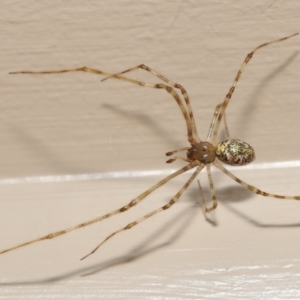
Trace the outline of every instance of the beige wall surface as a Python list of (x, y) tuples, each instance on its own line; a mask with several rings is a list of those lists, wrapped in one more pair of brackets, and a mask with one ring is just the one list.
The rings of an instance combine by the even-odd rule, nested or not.
[[(299, 0), (211, 1), (12, 1), (2, 0), (0, 14), (1, 34), (0, 61), (0, 110), (0, 232), (1, 250), (40, 236), (96, 217), (121, 207), (174, 170), (181, 168), (186, 163), (179, 161), (165, 165), (167, 151), (188, 146), (184, 120), (173, 98), (163, 90), (152, 89), (113, 79), (101, 82), (103, 76), (81, 73), (46, 75), (8, 75), (10, 71), (63, 69), (87, 66), (114, 73), (143, 63), (186, 88), (190, 97), (200, 137), (205, 140), (215, 106), (222, 101), (247, 53), (260, 44), (300, 31), (300, 4)], [(251, 193), (220, 172), (212, 170), (219, 207), (205, 218), (200, 203), (196, 180), (172, 208), (155, 216), (109, 241), (92, 256), (83, 261), (79, 260), (113, 231), (165, 204), (184, 184), (190, 174), (183, 174), (158, 190), (130, 211), (50, 241), (44, 241), (0, 256), (0, 299), (148, 299), (300, 299), (300, 202), (267, 198)], [(300, 195), (300, 83), (300, 35), (286, 41), (269, 46), (257, 52), (243, 74), (227, 111), (227, 119), (231, 136), (246, 140), (255, 148), (257, 160), (246, 168), (230, 168), (239, 178), (265, 191), (287, 195)], [(143, 70), (128, 74), (131, 78), (154, 83), (161, 81)], [(206, 171), (199, 175), (206, 199), (210, 197)]]

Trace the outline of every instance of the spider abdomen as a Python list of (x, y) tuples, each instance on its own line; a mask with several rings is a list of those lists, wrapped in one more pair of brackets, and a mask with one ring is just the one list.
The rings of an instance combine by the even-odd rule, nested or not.
[(255, 159), (255, 155), (254, 150), (249, 144), (241, 140), (237, 139), (229, 139), (224, 141), (217, 144), (216, 149), (216, 155), (219, 160), (229, 165), (238, 166), (245, 165), (250, 163)]

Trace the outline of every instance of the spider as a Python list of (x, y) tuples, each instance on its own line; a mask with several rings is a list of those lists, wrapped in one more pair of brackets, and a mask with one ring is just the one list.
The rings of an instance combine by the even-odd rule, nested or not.
[[(185, 172), (194, 168), (196, 169), (190, 178), (171, 200), (163, 206), (126, 225), (126, 226), (113, 232), (109, 235), (88, 254), (81, 258), (82, 260), (94, 253), (107, 241), (116, 235), (135, 226), (158, 213), (172, 207), (201, 171), (202, 169), (206, 168), (209, 182), (212, 203), (211, 207), (207, 207), (201, 188), (200, 182), (198, 181), (201, 199), (203, 207), (206, 213), (214, 210), (217, 206), (217, 200), (214, 188), (211, 170), (211, 165), (213, 165), (247, 189), (262, 196), (283, 199), (300, 200), (300, 196), (290, 196), (274, 194), (263, 191), (243, 181), (227, 170), (222, 164), (223, 163), (234, 166), (238, 166), (245, 165), (252, 162), (255, 158), (254, 149), (247, 143), (238, 139), (230, 139), (225, 116), (225, 111), (231, 99), (241, 75), (250, 60), (256, 51), (268, 45), (286, 40), (299, 34), (295, 34), (265, 43), (258, 46), (247, 55), (237, 74), (231, 87), (224, 100), (216, 106), (206, 141), (202, 141), (198, 136), (194, 118), (189, 98), (187, 93), (183, 86), (169, 80), (144, 64), (139, 65), (116, 74), (112, 74), (88, 67), (49, 71), (26, 71), (12, 72), (9, 74), (52, 74), (72, 72), (83, 72), (103, 75), (106, 77), (102, 81), (112, 78), (130, 82), (134, 84), (146, 87), (158, 89), (163, 89), (173, 97), (177, 103), (182, 113), (186, 123), (188, 139), (190, 146), (167, 152), (165, 156), (170, 156), (180, 152), (186, 151), (186, 157), (180, 156), (174, 156), (165, 162), (170, 164), (176, 160), (181, 160), (189, 163), (179, 170), (168, 176), (141, 194), (122, 207), (109, 213), (66, 229), (51, 233), (4, 250), (0, 252), (1, 254), (35, 243), (43, 240), (52, 239), (67, 233), (103, 220), (112, 216), (126, 211), (135, 206), (154, 191), (172, 179)], [(141, 69), (151, 73), (163, 81), (164, 83), (155, 84), (143, 82), (123, 76), (125, 74), (138, 69)], [(224, 123), (228, 139), (217, 144), (216, 141), (222, 119)], [(178, 91), (180, 92), (185, 102), (179, 96)]]

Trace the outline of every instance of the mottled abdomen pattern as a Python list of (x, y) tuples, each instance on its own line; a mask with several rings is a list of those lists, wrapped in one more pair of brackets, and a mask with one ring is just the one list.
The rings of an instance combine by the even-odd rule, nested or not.
[(228, 139), (228, 140), (218, 143), (216, 147), (216, 154), (218, 159), (223, 162), (229, 165), (238, 166), (245, 165), (252, 162), (255, 158), (255, 156), (254, 149), (247, 143), (241, 140), (237, 139)]

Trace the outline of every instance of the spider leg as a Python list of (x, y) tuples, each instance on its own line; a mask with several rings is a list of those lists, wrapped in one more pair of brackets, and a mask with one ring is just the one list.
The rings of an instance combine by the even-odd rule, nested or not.
[(221, 120), (225, 112), (225, 110), (234, 92), (238, 82), (246, 66), (253, 56), (255, 52), (261, 48), (262, 48), (271, 44), (283, 41), (292, 37), (299, 34), (300, 33), (295, 33), (295, 34), (282, 38), (265, 43), (258, 46), (247, 55), (242, 65), (238, 71), (233, 83), (223, 102), (219, 104), (221, 107), (219, 110), (218, 117), (217, 117), (212, 125), (211, 133), (212, 137), (211, 139), (213, 144), (215, 143), (219, 128)]
[(225, 168), (224, 168), (222, 164), (215, 160), (213, 164), (231, 178), (249, 190), (255, 193), (266, 197), (270, 197), (282, 199), (299, 200), (300, 200), (300, 196), (290, 196), (274, 194), (263, 191), (243, 181), (237, 177)]
[(170, 94), (171, 94), (176, 101), (184, 117), (186, 123), (188, 134), (188, 139), (191, 145), (194, 145), (195, 143), (200, 141), (198, 137), (194, 132), (193, 125), (191, 124), (191, 120), (189, 115), (193, 116), (190, 112), (188, 114), (179, 96), (174, 88), (165, 84), (155, 84), (147, 83), (136, 80), (119, 75), (112, 74), (99, 70), (87, 67), (79, 67), (81, 68), (69, 69), (58, 70), (46, 71), (23, 71), (11, 72), (8, 74), (53, 74), (73, 72), (82, 72), (98, 74), (115, 78), (121, 80), (130, 82), (137, 85), (149, 87), (159, 89), (164, 89)]
[(225, 128), (226, 136), (227, 134), (227, 139), (231, 138), (230, 137), (229, 131), (227, 123), (227, 119), (225, 111), (224, 110), (223, 119)]
[(13, 250), (44, 240), (49, 240), (72, 231), (76, 230), (80, 228), (85, 227), (108, 218), (115, 215), (126, 211), (136, 205), (140, 202), (155, 190), (170, 180), (183, 173), (195, 167), (195, 166), (199, 166), (199, 162), (195, 161), (189, 164), (160, 181), (156, 184), (132, 200), (126, 205), (116, 210), (102, 216), (96, 218), (76, 225), (63, 230), (51, 233), (36, 239), (31, 240), (13, 247), (0, 251), (0, 255)]
[(177, 159), (182, 160), (187, 162), (191, 162), (193, 161), (184, 157), (178, 156), (176, 156), (166, 161), (166, 163), (171, 163), (177, 160)]
[(204, 165), (199, 165), (196, 170), (190, 178), (186, 183), (174, 197), (165, 205), (153, 211), (139, 219), (126, 225), (126, 226), (114, 232), (109, 235), (96, 247), (89, 253), (80, 259), (82, 260), (86, 258), (97, 251), (104, 243), (117, 234), (126, 230), (130, 229), (138, 224), (143, 221), (164, 210), (170, 209), (169, 208), (173, 205), (174, 205), (183, 193), (192, 182), (202, 169), (203, 169)]
[(217, 201), (215, 192), (213, 184), (212, 176), (210, 166), (210, 164), (207, 164), (206, 167), (207, 169), (207, 173), (209, 181), (211, 195), (213, 204), (212, 207), (208, 208), (206, 206), (205, 211), (205, 212), (209, 212), (215, 209), (216, 209), (217, 205)]
[[(207, 137), (207, 141), (212, 142), (212, 135), (214, 128), (215, 123), (220, 113), (221, 107), (222, 109), (222, 104), (218, 104), (215, 109), (213, 116), (213, 117), (209, 130)], [(229, 131), (227, 123), (226, 114), (224, 110), (223, 118), (225, 129), (225, 131), (228, 139), (230, 136)]]
[(78, 72), (82, 72), (98, 74), (106, 76), (110, 76), (114, 75), (103, 71), (87, 67), (79, 67), (81, 68), (67, 69), (59, 70), (41, 71), (25, 71), (9, 72), (9, 74), (57, 74), (61, 73)]
[(191, 124), (191, 120), (182, 102), (175, 89), (172, 87), (168, 85), (164, 84), (155, 84), (143, 82), (133, 79), (125, 77), (121, 75), (114, 75), (113, 78), (116, 78), (121, 80), (126, 81), (142, 86), (144, 86), (157, 89), (164, 89), (170, 94), (171, 94), (176, 101), (179, 107), (180, 108), (186, 122), (187, 129), (188, 135), (188, 141), (189, 141), (191, 145), (193, 145), (200, 141), (200, 140), (197, 135), (194, 134), (192, 125)]
[(198, 142), (200, 142), (200, 140), (198, 136), (194, 118), (192, 110), (191, 105), (187, 92), (183, 86), (177, 83), (173, 82), (162, 75), (155, 71), (151, 68), (144, 64), (141, 64), (134, 67), (127, 69), (123, 71), (107, 77), (102, 80), (103, 81), (116, 76), (125, 74), (138, 69), (141, 69), (151, 73), (173, 87), (179, 89), (184, 98), (187, 108), (191, 125), (193, 135), (194, 139)]
[(207, 136), (207, 140), (208, 142), (212, 142), (212, 136), (216, 121), (220, 113), (220, 110), (222, 106), (222, 104), (218, 104), (215, 109), (213, 116), (212, 121), (210, 125), (209, 131)]
[(202, 205), (202, 206), (204, 209), (205, 213), (211, 212), (212, 210), (216, 209), (217, 205), (217, 201), (215, 192), (213, 184), (212, 176), (211, 171), (209, 163), (208, 165), (206, 165), (209, 182), (210, 187), (211, 197), (213, 204), (209, 209), (206, 204), (205, 199), (201, 185), (199, 179), (198, 182), (199, 192)]
[[(184, 157), (178, 156), (176, 156), (166, 161), (166, 163), (171, 163), (178, 159), (188, 162), (192, 162), (193, 161)], [(170, 151), (166, 153), (166, 156), (170, 156), (174, 154), (179, 152), (188, 150), (191, 147), (185, 147), (183, 148), (178, 149), (171, 151)]]
[(166, 153), (166, 156), (170, 156), (176, 153), (183, 151), (187, 151), (190, 147), (186, 147), (182, 148), (170, 151)]

